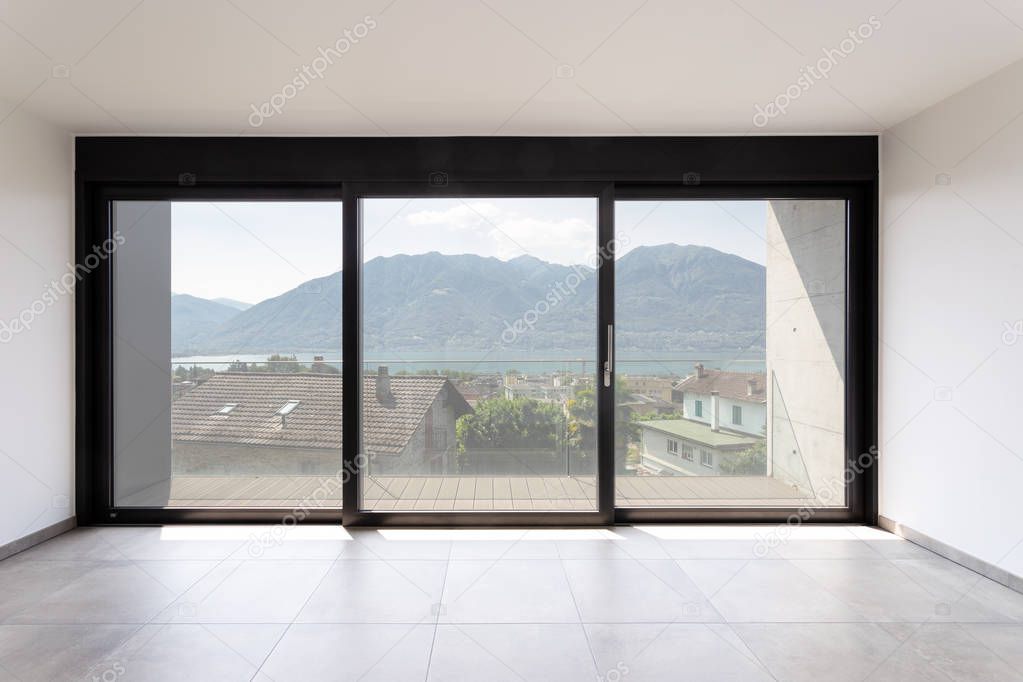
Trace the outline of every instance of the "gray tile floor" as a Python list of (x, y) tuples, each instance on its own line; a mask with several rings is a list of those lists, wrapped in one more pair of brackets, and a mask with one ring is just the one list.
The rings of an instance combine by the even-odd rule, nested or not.
[(0, 563), (0, 680), (31, 680), (467, 680), (640, 681), (677, 680), (1023, 680), (1023, 596), (876, 528), (840, 527), (657, 526), (564, 530), (347, 530), (337, 527), (178, 526), (76, 530)]

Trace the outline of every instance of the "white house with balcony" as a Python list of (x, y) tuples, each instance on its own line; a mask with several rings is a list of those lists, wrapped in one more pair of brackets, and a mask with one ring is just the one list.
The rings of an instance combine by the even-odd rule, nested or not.
[(695, 367), (695, 373), (678, 382), (673, 389), (673, 401), (683, 404), (683, 413), (686, 418), (709, 425), (714, 430), (723, 429), (756, 436), (764, 436), (766, 432), (767, 416), (766, 375), (762, 373), (746, 373), (707, 369), (699, 362)]
[(763, 373), (742, 373), (708, 369), (697, 363), (694, 374), (677, 383), (672, 390), (673, 401), (682, 404), (683, 419), (639, 421), (641, 466), (647, 472), (662, 475), (708, 476), (727, 474), (722, 468), (723, 463), (764, 443), (767, 423), (766, 378)]
[(641, 466), (645, 473), (661, 476), (669, 475), (704, 476), (722, 475), (722, 463), (726, 460), (749, 450), (764, 440), (760, 437), (722, 430), (713, 430), (708, 424), (688, 419), (668, 419), (639, 422)]

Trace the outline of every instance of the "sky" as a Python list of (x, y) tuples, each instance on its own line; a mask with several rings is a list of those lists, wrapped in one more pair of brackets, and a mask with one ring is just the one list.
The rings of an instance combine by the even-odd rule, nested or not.
[(341, 203), (335, 202), (172, 202), (172, 291), (210, 299), (220, 297), (255, 303), (281, 294), (309, 280), (339, 271), (342, 265), (341, 222)]
[[(342, 268), (341, 207), (340, 202), (174, 202), (172, 206), (172, 291), (207, 298), (227, 297), (252, 304), (283, 293), (306, 281), (336, 272)], [(569, 265), (595, 262), (597, 210), (595, 198), (451, 199), (364, 199), (363, 244), (365, 261), (380, 256), (437, 251), (444, 254), (472, 253), (504, 260), (527, 254), (546, 261)], [(764, 239), (767, 210), (766, 201), (621, 201), (616, 204), (616, 252), (619, 257), (638, 246), (668, 243), (705, 245), (764, 265), (767, 247)]]

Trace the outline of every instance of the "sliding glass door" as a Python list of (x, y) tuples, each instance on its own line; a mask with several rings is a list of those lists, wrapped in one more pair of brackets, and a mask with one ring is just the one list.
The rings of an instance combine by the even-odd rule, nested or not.
[(592, 524), (640, 520), (777, 519), (789, 514), (833, 520), (854, 507), (857, 477), (872, 464), (873, 451), (852, 444), (860, 412), (849, 396), (862, 389), (863, 359), (847, 351), (855, 294), (849, 287), (852, 200), (840, 191), (776, 198), (753, 191), (650, 190), (578, 183), (574, 192), (539, 186), (534, 193), (501, 182), (424, 194), (422, 187), (368, 183), (336, 188), (311, 201), (282, 192), (261, 198), (259, 190), (185, 201), (114, 195), (109, 202), (109, 238), (98, 245), (92, 270), (110, 269), (110, 393), (109, 514), (148, 519), (156, 512), (181, 512), (187, 520), (233, 513), (245, 520), (273, 510), (303, 518), (315, 513), (352, 524)]
[(842, 200), (623, 200), (616, 203), (616, 236), (628, 246), (616, 253), (615, 292), (616, 337), (615, 448), (616, 505), (625, 508), (701, 508), (738, 507), (819, 509), (846, 505), (845, 371), (846, 269), (846, 202)]
[(341, 507), (341, 203), (336, 201), (121, 201), (112, 202), (109, 254), (112, 261), (113, 402), (112, 495), (113, 507), (174, 509), (335, 508)]
[(362, 509), (368, 512), (523, 512), (598, 511), (597, 325), (598, 299), (598, 203), (595, 197), (523, 197), (448, 196), (443, 198), (366, 197), (361, 200), (362, 365), (361, 398)]

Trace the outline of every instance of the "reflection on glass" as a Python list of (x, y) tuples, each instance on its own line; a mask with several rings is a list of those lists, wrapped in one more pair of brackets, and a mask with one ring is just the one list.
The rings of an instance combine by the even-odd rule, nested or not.
[(363, 450), (368, 459), (362, 505), (367, 510), (596, 510), (596, 261), (596, 199), (377, 199), (364, 201), (363, 336)]
[(771, 201), (729, 202), (699, 201), (651, 202), (617, 202), (616, 225), (619, 241), (628, 246), (616, 252), (616, 504), (634, 507), (706, 506), (840, 506), (844, 504), (844, 358), (845, 204), (841, 201)]
[(338, 507), (341, 500), (341, 208), (339, 203), (217, 202), (115, 202), (114, 226), (125, 238), (114, 259), (115, 385), (114, 484), (117, 506), (192, 507)]

